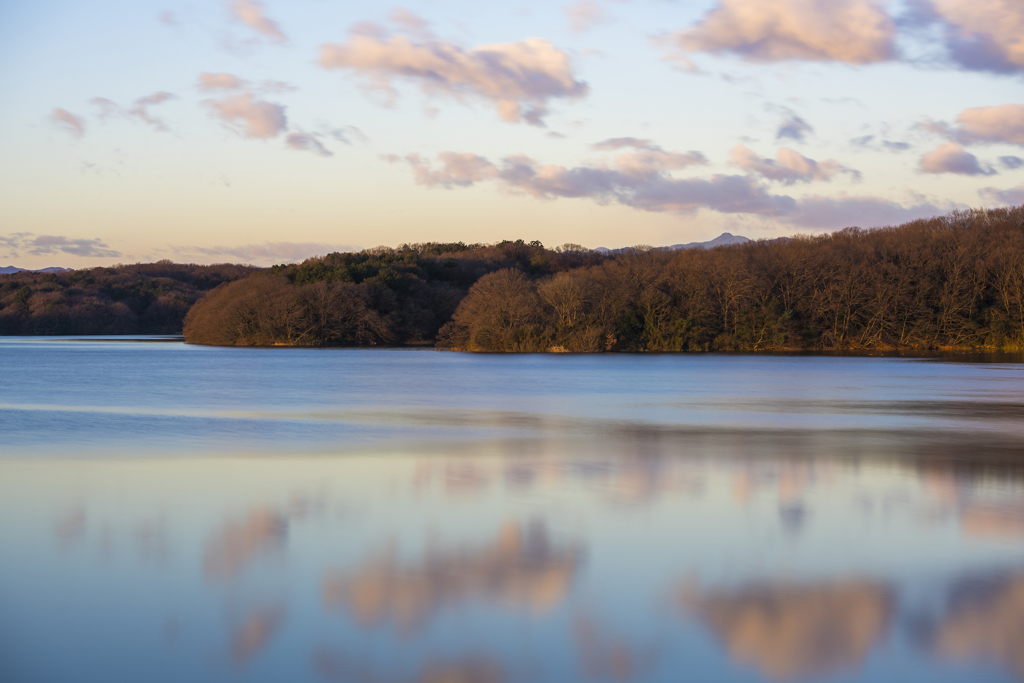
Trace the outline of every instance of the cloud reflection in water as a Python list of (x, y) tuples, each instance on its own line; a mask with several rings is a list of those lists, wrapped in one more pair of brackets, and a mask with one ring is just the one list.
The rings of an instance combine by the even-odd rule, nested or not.
[(583, 550), (577, 545), (553, 546), (543, 521), (526, 525), (510, 522), (503, 526), (492, 544), (480, 548), (436, 553), (428, 552), (416, 566), (404, 566), (392, 551), (364, 562), (352, 572), (331, 571), (325, 576), (322, 589), (323, 600), (329, 609), (349, 611), (358, 623), (369, 626), (388, 621), (393, 621), (402, 632), (415, 630), (440, 608), (476, 599), (525, 608), (534, 613), (546, 612), (566, 596), (582, 563)]

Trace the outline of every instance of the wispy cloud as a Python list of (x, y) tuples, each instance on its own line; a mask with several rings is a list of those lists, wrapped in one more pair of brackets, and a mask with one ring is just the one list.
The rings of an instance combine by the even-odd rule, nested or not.
[(228, 90), (238, 89), (247, 86), (246, 81), (230, 73), (208, 73), (204, 72), (199, 75), (199, 89), (205, 91)]
[(288, 39), (275, 21), (266, 16), (263, 4), (252, 0), (232, 0), (228, 5), (229, 11), (233, 17), (265, 38), (276, 43), (283, 43)]
[(25, 232), (0, 235), (0, 247), (6, 251), (5, 257), (18, 257), (23, 253), (30, 255), (47, 255), (66, 254), (83, 257), (100, 258), (118, 257), (122, 256), (121, 252), (111, 249), (104, 240), (98, 239), (69, 238), (65, 236), (41, 235)]
[(356, 251), (358, 247), (333, 243), (307, 242), (268, 242), (230, 246), (201, 247), (197, 246), (179, 246), (168, 249), (173, 253), (181, 257), (205, 260), (231, 260), (259, 265), (267, 265), (301, 261), (314, 256), (335, 252)]
[(287, 146), (291, 149), (299, 151), (307, 151), (320, 156), (333, 156), (333, 153), (326, 148), (313, 134), (295, 132), (287, 135), (285, 141)]
[(366, 89), (383, 93), (392, 102), (398, 97), (395, 82), (406, 81), (419, 84), (426, 96), (445, 95), (459, 100), (470, 99), (483, 100), (493, 105), (504, 120), (542, 126), (551, 100), (580, 98), (587, 94), (589, 86), (575, 77), (568, 54), (542, 39), (532, 38), (518, 42), (484, 45), (464, 49), (452, 43), (434, 39), (415, 41), (404, 35), (384, 35), (353, 32), (347, 42), (321, 45), (318, 63), (322, 68), (348, 70), (361, 78)]
[(786, 116), (776, 129), (776, 139), (791, 139), (798, 142), (804, 142), (807, 135), (812, 134), (815, 130), (808, 122), (791, 110), (785, 109)]
[(210, 110), (211, 114), (222, 121), (230, 128), (243, 137), (258, 139), (267, 139), (275, 137), (287, 130), (287, 119), (284, 106), (274, 103), (258, 99), (249, 91), (216, 99), (204, 100), (204, 105)]
[(76, 138), (82, 138), (86, 132), (86, 128), (84, 119), (62, 108), (54, 108), (49, 116), (49, 121), (59, 129), (70, 134)]
[(934, 174), (987, 175), (991, 175), (996, 172), (989, 167), (982, 167), (976, 157), (965, 150), (955, 142), (949, 142), (939, 146), (922, 156), (919, 163), (919, 168), (923, 173)]
[(166, 132), (170, 130), (169, 126), (161, 119), (151, 113), (150, 108), (177, 98), (173, 93), (160, 91), (137, 99), (132, 107), (125, 109), (112, 100), (102, 97), (91, 98), (88, 102), (98, 108), (98, 115), (101, 120), (105, 120), (115, 115), (138, 120), (143, 122), (162, 132)]
[(609, 18), (603, 6), (594, 0), (578, 0), (572, 4), (565, 7), (564, 11), (569, 21), (570, 26), (573, 31), (581, 32), (586, 31), (595, 26), (609, 22)]
[(979, 196), (991, 203), (1010, 206), (1024, 205), (1024, 184), (1003, 190), (993, 187), (982, 188), (979, 192)]

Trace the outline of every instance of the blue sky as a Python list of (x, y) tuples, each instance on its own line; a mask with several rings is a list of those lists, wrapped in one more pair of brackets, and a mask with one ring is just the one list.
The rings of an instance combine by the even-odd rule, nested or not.
[(895, 223), (954, 209), (1024, 203), (1024, 6), (1016, 0), (705, 0), (690, 2), (576, 0), (565, 4), (426, 2), (393, 5), (325, 0), (205, 2), (99, 0), (92, 2), (10, 2), (0, 5), (0, 260), (26, 267), (97, 265), (152, 260), (276, 263), (341, 249), (433, 240), (483, 242), (519, 238), (590, 246), (660, 245), (708, 239), (726, 231), (755, 238)]

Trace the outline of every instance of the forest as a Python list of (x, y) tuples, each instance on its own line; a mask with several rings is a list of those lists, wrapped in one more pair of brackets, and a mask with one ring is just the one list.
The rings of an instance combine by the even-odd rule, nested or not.
[(169, 260), (150, 264), (122, 265), (109, 268), (95, 268), (62, 273), (37, 273), (26, 271), (0, 276), (0, 335), (181, 335), (186, 312), (207, 292), (222, 284), (248, 276), (260, 270), (249, 266), (226, 265), (205, 266), (173, 264)]
[(332, 254), (270, 268), (225, 264), (208, 266), (176, 264), (166, 261), (55, 273), (22, 272), (0, 276), (0, 335), (183, 334), (190, 344), (254, 346), (420, 346), (484, 352), (625, 352), (948, 349), (1024, 350), (1024, 206), (1001, 209), (962, 211), (892, 227), (847, 229), (828, 234), (766, 240), (713, 248), (675, 250), (642, 246), (603, 253), (572, 244), (550, 249), (535, 241), (504, 241), (493, 244), (421, 243)]
[(569, 244), (550, 250), (538, 242), (505, 241), (494, 244), (428, 243), (326, 255), (293, 265), (276, 266), (218, 286), (190, 309), (183, 324), (186, 341), (198, 344), (316, 346), (431, 345), (444, 349), (489, 352), (636, 352), (915, 349), (1024, 349), (1024, 208), (961, 211), (895, 226), (871, 229), (851, 228), (828, 234), (768, 240), (704, 249), (670, 250), (640, 246), (607, 255)]

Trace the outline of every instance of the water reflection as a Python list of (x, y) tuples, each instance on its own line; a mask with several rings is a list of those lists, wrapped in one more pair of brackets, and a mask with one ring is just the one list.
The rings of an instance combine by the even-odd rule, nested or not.
[(1024, 678), (1024, 572), (1009, 576), (993, 577), (963, 581), (954, 586), (951, 592), (948, 611), (936, 627), (932, 639), (932, 647), (940, 656), (956, 660), (990, 660), (1007, 667), (1019, 677)]
[(527, 609), (535, 614), (546, 611), (565, 598), (581, 565), (582, 551), (577, 545), (556, 546), (550, 541), (546, 524), (542, 520), (524, 525), (511, 521), (502, 527), (493, 543), (479, 548), (442, 551), (430, 549), (420, 561), (408, 566), (403, 563), (393, 549), (363, 562), (352, 573), (335, 571), (327, 574), (323, 582), (323, 600), (328, 609), (344, 609), (351, 613), (358, 623), (368, 626), (391, 621), (402, 631), (409, 631), (421, 625), (438, 609), (476, 599)]
[(830, 583), (798, 585), (792, 584), (752, 585), (730, 592), (710, 592), (706, 594), (686, 590), (680, 598), (684, 611), (696, 613), (722, 642), (731, 658), (739, 663), (755, 667), (769, 678), (785, 680), (855, 671), (860, 668), (872, 648), (884, 638), (891, 624), (894, 611), (894, 596), (890, 587), (864, 579), (848, 579)]
[(217, 578), (232, 578), (260, 555), (283, 547), (287, 534), (287, 518), (273, 509), (261, 507), (251, 511), (244, 519), (229, 521), (208, 543), (204, 561), (204, 569), (207, 575)]
[(265, 366), (232, 349), (142, 348), (135, 366), (101, 345), (52, 346), (29, 374), (8, 364), (26, 400), (0, 408), (0, 673), (2, 681), (347, 681), (377, 683), (636, 681), (887, 680), (1024, 681), (1024, 429), (1020, 420), (1024, 368), (867, 359), (617, 358), (512, 359), (389, 352), (267, 354)]

